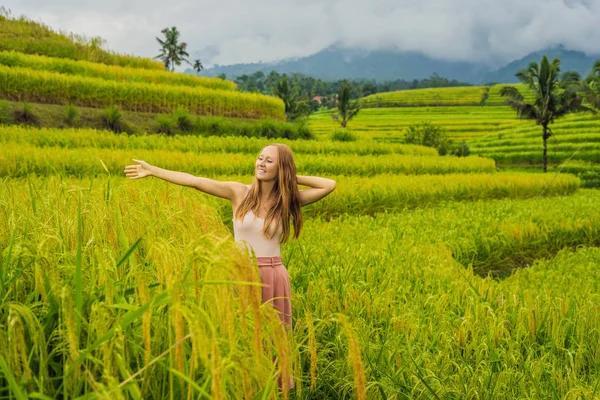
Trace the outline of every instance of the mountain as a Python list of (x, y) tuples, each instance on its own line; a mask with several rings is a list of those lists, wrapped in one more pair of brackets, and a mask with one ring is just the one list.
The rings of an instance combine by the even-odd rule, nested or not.
[(561, 62), (560, 64), (561, 72), (572, 70), (579, 72), (583, 76), (587, 76), (596, 60), (600, 59), (600, 55), (594, 57), (579, 51), (568, 50), (560, 45), (558, 46), (531, 53), (524, 57), (514, 61), (495, 71), (490, 72), (484, 75), (480, 83), (489, 83), (493, 82), (504, 83), (515, 83), (519, 81), (515, 78), (515, 74), (519, 69), (527, 67), (533, 61), (539, 63), (545, 53), (551, 62), (555, 58), (559, 58)]
[(282, 73), (300, 73), (324, 80), (355, 79), (373, 79), (380, 81), (402, 79), (409, 80), (426, 78), (436, 72), (442, 77), (464, 81), (470, 81), (472, 76), (480, 76), (488, 71), (484, 66), (475, 63), (438, 60), (416, 52), (399, 52), (379, 50), (375, 51), (348, 49), (332, 46), (310, 56), (270, 63), (237, 64), (225, 66), (217, 66), (202, 71), (200, 75), (213, 76), (224, 74), (229, 78), (261, 71), (266, 74), (273, 70)]
[[(516, 81), (514, 75), (519, 69), (528, 65), (530, 61), (540, 61), (542, 54), (546, 54), (551, 58), (560, 57), (562, 71), (575, 70), (586, 76), (593, 63), (595, 58), (581, 52), (568, 50), (561, 46), (550, 48), (529, 54), (504, 66), (497, 70), (492, 70), (483, 63), (450, 61), (432, 58), (422, 53), (380, 50), (373, 51), (342, 48), (337, 46), (332, 46), (310, 56), (270, 63), (237, 64), (224, 66), (217, 66), (202, 71), (200, 75), (213, 76), (224, 74), (230, 79), (245, 74), (251, 74), (260, 71), (266, 74), (273, 70), (282, 73), (298, 73), (329, 81), (343, 79), (364, 79), (382, 81), (401, 79), (408, 80), (429, 78), (434, 72), (443, 77), (476, 84), (495, 82), (511, 83)], [(186, 73), (195, 73), (189, 68)]]

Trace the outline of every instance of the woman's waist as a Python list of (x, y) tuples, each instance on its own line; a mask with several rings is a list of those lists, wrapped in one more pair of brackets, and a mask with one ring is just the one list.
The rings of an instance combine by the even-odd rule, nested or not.
[(284, 266), (281, 256), (277, 255), (279, 256), (257, 256), (256, 258), (258, 266), (259, 267), (271, 267)]

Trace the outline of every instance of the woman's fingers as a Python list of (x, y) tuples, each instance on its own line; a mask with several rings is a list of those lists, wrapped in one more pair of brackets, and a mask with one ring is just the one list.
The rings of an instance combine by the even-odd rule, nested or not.
[(142, 171), (143, 167), (142, 163), (146, 163), (142, 160), (134, 159), (131, 159), (135, 162), (139, 163), (140, 164), (132, 165), (127, 165), (124, 170), (125, 175), (131, 179), (129, 180), (134, 180), (143, 177), (140, 173)]

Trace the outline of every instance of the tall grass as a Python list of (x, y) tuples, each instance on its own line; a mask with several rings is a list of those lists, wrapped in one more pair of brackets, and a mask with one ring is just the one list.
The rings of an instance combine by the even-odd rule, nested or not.
[[(292, 259), (288, 264), (296, 294), (296, 309), (309, 308), (314, 321), (323, 321), (333, 313), (345, 313), (355, 331), (362, 351), (369, 399), (391, 398), (399, 392), (410, 398), (475, 397), (505, 399), (527, 397), (560, 398), (595, 397), (598, 393), (599, 374), (596, 367), (600, 353), (596, 344), (600, 338), (600, 321), (595, 317), (600, 294), (598, 285), (600, 252), (597, 248), (581, 247), (575, 252), (562, 247), (598, 244), (597, 214), (589, 214), (598, 203), (598, 192), (587, 192), (564, 198), (479, 202), (473, 204), (449, 204), (443, 207), (372, 218), (361, 216), (344, 217), (325, 223), (319, 220), (307, 220), (302, 239), (287, 247), (284, 256)], [(317, 325), (315, 332), (318, 377), (316, 386), (322, 397), (354, 396), (352, 370), (347, 367), (336, 345), (343, 340), (338, 331)], [(481, 278), (472, 270), (483, 272), (490, 268), (513, 274), (504, 280)], [(522, 256), (534, 263), (531, 267), (518, 269)], [(302, 333), (297, 326), (297, 335), (307, 335), (307, 327)], [(556, 216), (567, 209), (567, 215)], [(311, 353), (305, 346), (306, 358)]]
[[(246, 381), (246, 392), (272, 399), (275, 395), (272, 382), (282, 371), (273, 367), (272, 356), (281, 354), (283, 338), (277, 333), (281, 325), (271, 305), (261, 306), (258, 269), (237, 247), (213, 211), (197, 201), (190, 191), (185, 195), (173, 187), (152, 186), (111, 185), (111, 180), (91, 182), (85, 187), (70, 186), (65, 192), (61, 179), (53, 178), (45, 181), (31, 180), (30, 189), (17, 183), (0, 183), (0, 246), (3, 250), (0, 266), (0, 317), (0, 337), (3, 373), (0, 378), (0, 394), (20, 397), (27, 393), (38, 396), (70, 398), (94, 391), (99, 397), (170, 398), (196, 397), (208, 394), (214, 398), (240, 398), (243, 393), (241, 382)], [(179, 232), (176, 239), (168, 239), (168, 232)]]
[[(149, 163), (163, 168), (207, 176), (242, 174), (253, 174), (256, 154), (231, 154), (218, 152), (197, 154), (192, 152), (183, 153), (164, 150), (117, 150), (88, 148), (70, 149), (55, 147), (42, 148), (28, 145), (5, 144), (1, 155), (0, 176), (22, 176), (33, 173), (40, 175), (62, 174), (79, 176), (94, 175), (102, 172), (99, 162), (90, 161), (100, 159), (112, 174), (119, 174), (125, 165), (131, 164), (133, 158), (142, 159)], [(327, 156), (323, 155), (301, 154), (296, 157), (296, 165), (300, 174), (358, 175), (365, 176), (384, 173), (405, 174), (438, 174), (480, 172), (495, 172), (495, 164), (493, 160), (475, 157), (462, 158), (397, 155), (362, 156), (350, 155)]]
[(434, 88), (407, 90), (403, 90), (391, 92), (379, 93), (364, 97), (360, 101), (361, 105), (366, 108), (377, 107), (410, 107), (433, 106), (473, 106), (479, 104), (486, 87), (472, 86), (466, 87)]
[(103, 108), (114, 104), (125, 110), (162, 113), (170, 112), (179, 107), (184, 107), (193, 114), (251, 118), (267, 118), (284, 119), (284, 106), (281, 100), (272, 96), (195, 87), (161, 85), (149, 83), (106, 81), (102, 79), (59, 74), (54, 72), (40, 71), (17, 67), (12, 68), (0, 65), (0, 96), (12, 100), (56, 104), (66, 104), (70, 103), (81, 106)]
[(56, 72), (62, 74), (73, 75), (110, 80), (130, 82), (152, 83), (170, 85), (197, 87), (226, 90), (235, 90), (236, 86), (234, 82), (217, 78), (200, 77), (194, 75), (149, 69), (136, 68), (115, 66), (85, 61), (78, 61), (60, 58), (37, 55), (29, 55), (14, 51), (0, 51), (0, 65), (12, 67), (20, 67), (35, 70)]
[(164, 64), (160, 61), (128, 55), (122, 55), (103, 49), (104, 42), (99, 37), (89, 38), (82, 35), (64, 32), (56, 32), (48, 26), (42, 23), (30, 20), (24, 17), (16, 18), (4, 12), (0, 17), (0, 51), (13, 50), (17, 52), (31, 54), (38, 54), (53, 57), (65, 58), (75, 60), (83, 60), (110, 65), (115, 65), (156, 70), (164, 70)]
[[(0, 127), (0, 143), (13, 143), (30, 144), (42, 147), (55, 146), (69, 148), (91, 147), (117, 149), (145, 149), (150, 150), (159, 149), (186, 152), (213, 152), (222, 151), (228, 153), (243, 153), (257, 155), (262, 148), (273, 140), (265, 138), (251, 137), (200, 137), (180, 136), (169, 138), (157, 135), (116, 135), (109, 132), (90, 129), (53, 129), (49, 128), (35, 129), (17, 126)], [(437, 150), (428, 147), (398, 144), (384, 144), (371, 141), (365, 141), (350, 143), (340, 143), (317, 141), (288, 140), (283, 138), (277, 138), (278, 142), (287, 144), (295, 153), (336, 155), (341, 154), (372, 155), (397, 154), (429, 156), (437, 156)], [(225, 128), (222, 134), (226, 136), (236, 136)], [(215, 121), (219, 129), (222, 121)], [(241, 121), (238, 126), (244, 125)]]
[[(306, 398), (392, 398), (400, 391), (410, 398), (424, 398), (473, 395), (503, 399), (525, 397), (592, 398), (597, 387), (600, 328), (597, 312), (600, 250), (588, 247), (600, 244), (599, 215), (594, 212), (600, 198), (597, 191), (583, 191), (568, 197), (445, 204), (438, 208), (415, 210), (396, 215), (348, 216), (332, 220), (307, 219), (302, 237), (285, 245), (282, 255), (291, 276), (294, 310), (294, 332), (291, 341), (295, 380)], [(0, 391), (4, 397), (73, 397), (94, 393), (99, 397), (173, 398), (192, 397), (236, 398), (249, 397), (275, 398), (275, 383), (279, 373), (271, 357), (285, 348), (278, 320), (271, 306), (261, 305), (257, 287), (243, 282), (257, 282), (257, 270), (239, 252), (218, 217), (195, 193), (154, 179), (134, 182), (111, 178), (79, 181), (54, 178), (8, 179), (0, 182), (1, 313), (0, 344), (6, 344), (0, 358)], [(504, 280), (482, 278), (473, 273), (499, 269), (514, 273)], [(512, 270), (524, 260), (535, 263), (530, 269)], [(577, 252), (563, 250), (563, 246), (580, 247)]]

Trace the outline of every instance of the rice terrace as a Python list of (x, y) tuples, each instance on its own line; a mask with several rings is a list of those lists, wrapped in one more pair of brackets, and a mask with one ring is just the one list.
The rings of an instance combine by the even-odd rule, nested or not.
[[(95, 39), (58, 31), (26, 17), (15, 17), (2, 7), (0, 31), (0, 399), (600, 399), (600, 81), (600, 59), (588, 65), (587, 74), (564, 73), (559, 60), (541, 57), (526, 69), (514, 70), (521, 82), (420, 88), (357, 93), (359, 82), (342, 82), (329, 92), (303, 93), (294, 74), (243, 75), (248, 79), (201, 76), (200, 59), (188, 73), (173, 71), (176, 58), (151, 58), (110, 52)], [(125, 173), (143, 160), (153, 166), (218, 181), (252, 184), (261, 170), (264, 147), (274, 143), (286, 144), (293, 152), (300, 189), (306, 189), (314, 175), (330, 183), (327, 196), (302, 208), (302, 234), (281, 244), (281, 259), (290, 276), (293, 330), (287, 331), (275, 307), (261, 301), (261, 268), (235, 241), (236, 216), (228, 200), (156, 177), (133, 179)], [(166, 40), (177, 38), (173, 30), (164, 29)]]

